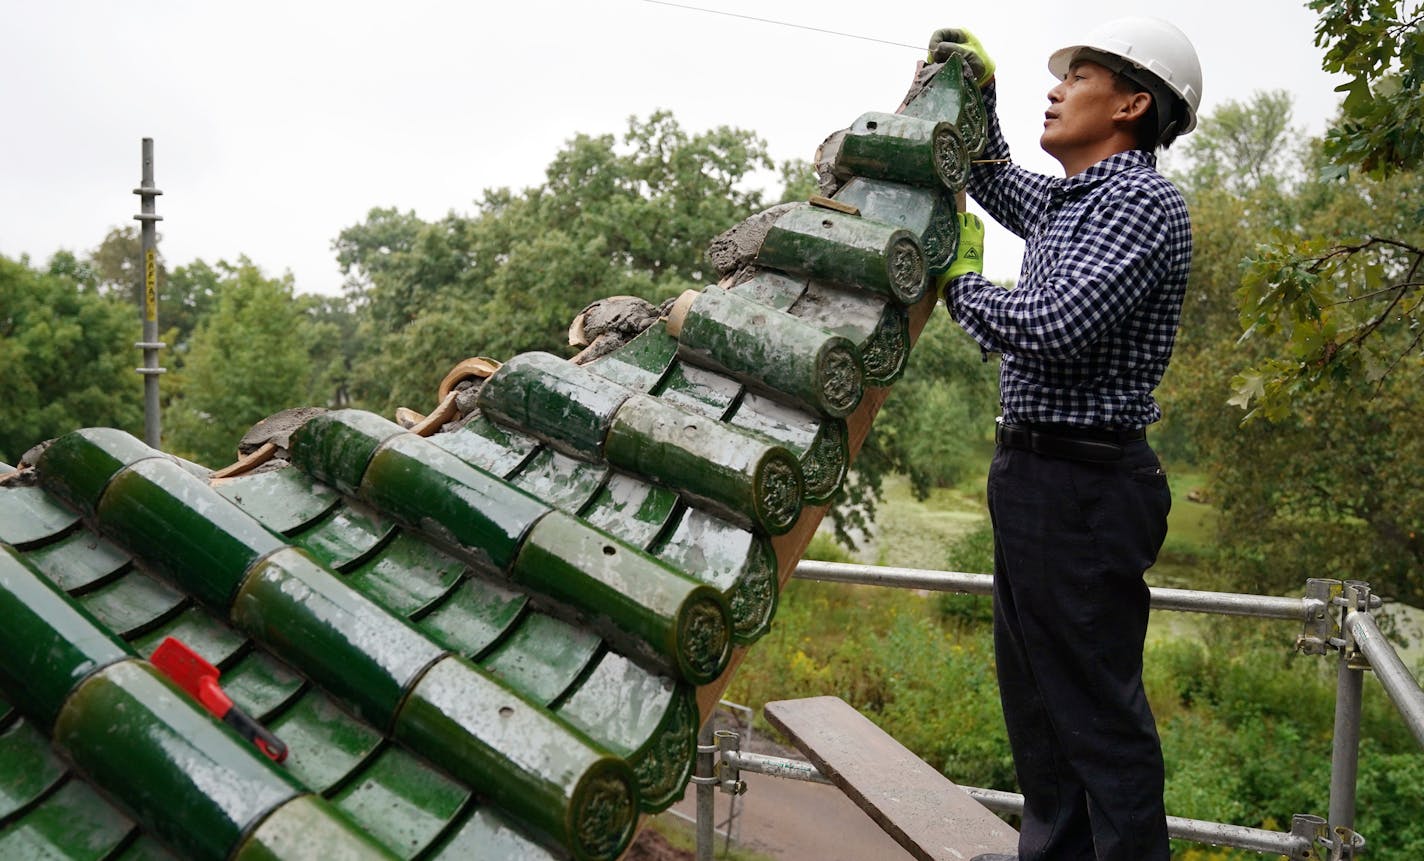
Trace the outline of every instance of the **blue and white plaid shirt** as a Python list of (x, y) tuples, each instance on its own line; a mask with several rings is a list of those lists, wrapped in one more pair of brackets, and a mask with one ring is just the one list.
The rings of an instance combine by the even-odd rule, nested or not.
[[(1178, 326), (1191, 259), (1191, 229), (1185, 202), (1176, 187), (1156, 171), (1153, 155), (1135, 150), (1114, 155), (1066, 180), (1033, 173), (1010, 163), (974, 165), (968, 191), (993, 218), (1026, 241), (1019, 285), (1008, 291), (973, 273), (954, 279), (946, 288), (946, 302), (954, 318), (986, 351), (1002, 353), (1000, 388), (1004, 420), (1016, 424), (1052, 423), (1094, 428), (1135, 429), (1159, 420), (1161, 411), (1152, 395), (1167, 367)], [(985, 90), (990, 136), (983, 159), (1007, 159), (1010, 153), (997, 121), (993, 84)]]

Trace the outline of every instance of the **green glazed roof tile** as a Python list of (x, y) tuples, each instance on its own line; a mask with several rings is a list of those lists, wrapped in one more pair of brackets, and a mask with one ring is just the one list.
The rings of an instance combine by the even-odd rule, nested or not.
[(288, 746), (290, 753), (284, 765), (293, 775), (315, 791), (324, 793), (345, 779), (373, 754), (383, 740), (380, 732), (343, 710), (327, 695), (315, 690), (304, 693), (278, 717), (271, 722), (269, 728)]
[(528, 596), (481, 578), (467, 577), (458, 587), (417, 622), (420, 629), (450, 650), (470, 658), (479, 656), (510, 631), (528, 604)]
[(511, 479), (514, 485), (556, 507), (569, 512), (577, 512), (590, 502), (609, 473), (607, 465), (588, 463), (560, 453), (546, 447), (527, 462)]
[(450, 824), (470, 797), (470, 791), (398, 747), (388, 745), (372, 758), (355, 778), (332, 799), (336, 806), (362, 827), (403, 858), (412, 858), (433, 842)]
[(394, 613), (407, 618), (419, 614), (449, 594), (459, 583), (466, 565), (408, 532), (401, 531), (380, 551), (350, 573), (346, 579), (348, 584)]
[(55, 723), (52, 737), (81, 772), (180, 854), (197, 859), (227, 857), (246, 831), (277, 807), (304, 791), (298, 782), (196, 704), (156, 669), (142, 660), (124, 660), (91, 675), (68, 700)]
[(694, 414), (716, 419), (724, 417), (742, 390), (741, 383), (706, 369), (679, 361), (675, 362), (654, 393), (664, 400)]
[[(114, 476), (98, 502), (96, 513), (100, 527), (131, 553), (141, 555), (145, 563), (211, 607), (226, 607), (249, 567), (261, 558), (286, 545), (251, 516), (213, 490), (209, 485), (166, 457), (140, 459)], [(61, 438), (46, 454), (60, 446)], [(41, 474), (41, 483), (51, 480)]]
[[(817, 370), (804, 344), (846, 343), (863, 364), (865, 384), (882, 386), (898, 374), (909, 339), (906, 312), (885, 296), (908, 301), (918, 290), (884, 267), (886, 260), (937, 273), (958, 241), (951, 191), (856, 176), (832, 195), (861, 207), (860, 217), (800, 205), (741, 266), (729, 292), (709, 285), (693, 319), (722, 307), (726, 339), (713, 350), (658, 323), (611, 353), (582, 366), (545, 356), (512, 360), (544, 371), (504, 391), (491, 415), (466, 414), (459, 429), (423, 438), (378, 415), (354, 410), (320, 411), (292, 436), (288, 467), (217, 480), (114, 429), (87, 429), (60, 437), (38, 459), (38, 485), (0, 489), (0, 856), (152, 861), (203, 856), (251, 861), (308, 856), (307, 835), (377, 852), (373, 839), (402, 857), (610, 861), (624, 852), (636, 813), (662, 810), (684, 792), (696, 747), (698, 680), (720, 672), (707, 644), (747, 645), (767, 631), (777, 603), (778, 561), (770, 539), (839, 489), (849, 461), (846, 423), (813, 396)], [(291, 746), (286, 766), (276, 767), (141, 660), (172, 635), (221, 668), (223, 689)], [(935, 78), (903, 113), (955, 124), (967, 150), (982, 140), (983, 104), (957, 67)], [(578, 430), (564, 434), (559, 386), (572, 385), (572, 419)], [(931, 174), (915, 164), (894, 167), (896, 179)], [(536, 415), (520, 398), (543, 391)]]
[(220, 685), (236, 705), (258, 720), (265, 720), (268, 715), (292, 701), (303, 687), (304, 680), (285, 665), (261, 651), (253, 651), (246, 654), (229, 669), (222, 673)]
[(360, 489), (364, 502), (378, 507), (406, 525), (414, 527), (464, 560), (486, 572), (507, 573), (529, 529), (550, 511), (549, 503), (481, 469), (470, 465), (422, 437), (407, 433), (393, 437), (373, 456)]
[(677, 340), (666, 333), (665, 326), (655, 325), (636, 337), (622, 348), (591, 363), (588, 367), (615, 383), (636, 391), (650, 392), (663, 377), (672, 363), (677, 352)]
[(37, 487), (0, 487), (0, 543), (10, 544), (18, 549), (23, 549), (55, 538), (78, 523), (79, 516)]
[(537, 702), (548, 704), (559, 698), (585, 670), (602, 645), (601, 639), (590, 631), (538, 612), (526, 614), (519, 626), (480, 661), (482, 667), (511, 687)]
[(730, 288), (730, 292), (750, 299), (778, 310), (790, 311), (805, 291), (808, 279), (794, 276), (768, 269), (761, 269), (752, 276)]
[(425, 856), (430, 861), (466, 861), (470, 859), (519, 859), (523, 861), (557, 861), (557, 856), (522, 835), (487, 807), (477, 807), (468, 815)]
[(313, 477), (345, 493), (356, 493), (373, 453), (385, 441), (404, 432), (400, 426), (372, 413), (347, 409), (318, 414), (291, 434), (289, 451), (291, 462)]
[(112, 857), (111, 861), (178, 861), (177, 857), (168, 850), (154, 838), (146, 834), (142, 834), (133, 842), (127, 845), (120, 853)]
[(267, 472), (254, 473), (214, 482), (213, 487), (221, 494), (241, 507), (269, 529), (282, 534), (289, 534), (304, 527), (336, 506), (341, 499), (338, 493), (296, 469), (280, 469)]
[(245, 637), (201, 609), (189, 606), (172, 619), (132, 640), (131, 644), (140, 655), (147, 657), (168, 637), (173, 637), (181, 641), (214, 666), (223, 669), (235, 660), (248, 641)]
[(135, 636), (177, 615), (187, 598), (168, 584), (140, 571), (132, 571), (111, 582), (81, 595), (77, 600), (104, 625), (119, 635), (127, 637)]
[(135, 830), (136, 824), (81, 780), (70, 780), (28, 812), (13, 825), (0, 831), (0, 859), (61, 858), (76, 861), (100, 861), (108, 858)]
[(280, 861), (317, 855), (345, 861), (396, 861), (396, 856), (320, 796), (304, 795), (293, 799), (276, 810), (247, 835), (230, 861)]
[(63, 779), (67, 768), (50, 749), (44, 736), (29, 721), (19, 720), (0, 735), (0, 821), (4, 821), (20, 810), (33, 804)]
[(693, 577), (718, 589), (727, 596), (732, 612), (733, 640), (740, 645), (749, 645), (769, 630), (778, 597), (777, 562), (774, 550), (768, 538), (695, 509), (687, 509), (674, 530), (652, 550), (653, 554)]
[(656, 486), (621, 472), (613, 471), (595, 498), (581, 514), (587, 522), (637, 547), (646, 548), (667, 524), (678, 504), (678, 495), (669, 489)]
[(527, 461), (540, 447), (538, 440), (531, 436), (496, 424), (487, 417), (478, 413), (458, 431), (435, 435), (430, 441), (469, 464), (501, 477), (506, 477)]
[(558, 709), (558, 713), (596, 738), (603, 739), (616, 750), (626, 754), (634, 752), (652, 736), (677, 692), (678, 685), (669, 675), (653, 673), (623, 656), (610, 652), (604, 654)]
[(109, 428), (86, 428), (60, 437), (44, 450), (37, 465), (42, 485), (70, 505), (87, 513), (92, 513), (110, 481), (118, 472), (146, 458), (167, 458), (127, 433)]
[(417, 631), (406, 621), (387, 612), (295, 548), (272, 555), (255, 567), (241, 588), (232, 608), (233, 623), (291, 664), (302, 667), (304, 673), (363, 718), (383, 727), (389, 726), (409, 688), (425, 669), (445, 654), (444, 649)]
[(290, 538), (292, 544), (306, 549), (319, 561), (330, 568), (341, 570), (357, 565), (393, 534), (394, 526), (390, 521), (368, 510), (358, 509), (349, 505), (339, 505), (326, 516)]
[(25, 559), (62, 589), (72, 592), (83, 590), (115, 577), (125, 571), (132, 561), (130, 555), (109, 541), (86, 530), (78, 530), (58, 541), (27, 553)]

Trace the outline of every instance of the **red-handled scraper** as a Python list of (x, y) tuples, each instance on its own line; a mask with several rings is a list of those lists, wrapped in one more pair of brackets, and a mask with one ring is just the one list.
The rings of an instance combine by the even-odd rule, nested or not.
[(276, 762), (284, 762), (288, 752), (286, 745), (261, 724), (237, 707), (219, 685), (219, 671), (184, 643), (173, 637), (167, 637), (152, 654), (150, 661), (193, 697), (212, 714), (230, 726), (240, 735), (254, 744), (268, 757)]

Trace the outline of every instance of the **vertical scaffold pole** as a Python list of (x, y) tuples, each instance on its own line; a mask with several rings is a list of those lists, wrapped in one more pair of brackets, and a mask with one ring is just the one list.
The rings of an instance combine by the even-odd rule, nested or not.
[(142, 138), (142, 184), (132, 192), (141, 196), (141, 212), (133, 217), (141, 223), (141, 242), (143, 281), (141, 310), (142, 340), (134, 345), (142, 351), (142, 366), (135, 370), (144, 377), (144, 438), (147, 445), (156, 449), (161, 447), (160, 401), (158, 376), (167, 370), (158, 365), (158, 351), (167, 345), (158, 341), (156, 222), (163, 218), (156, 214), (155, 198), (163, 193), (154, 186), (153, 151), (153, 138)]
[(1337, 692), (1334, 724), (1329, 807), (1329, 824), (1335, 848), (1335, 858), (1350, 859), (1355, 858), (1354, 825), (1362, 704), (1363, 667), (1352, 636), (1343, 621), (1351, 610), (1368, 610), (1370, 586), (1362, 581), (1345, 581), (1343, 594), (1342, 637), (1337, 675)]
[(716, 779), (715, 774), (715, 754), (718, 748), (714, 742), (713, 718), (709, 717), (699, 731), (695, 773), (692, 781), (696, 786), (696, 861), (712, 861), (714, 852), (715, 800)]

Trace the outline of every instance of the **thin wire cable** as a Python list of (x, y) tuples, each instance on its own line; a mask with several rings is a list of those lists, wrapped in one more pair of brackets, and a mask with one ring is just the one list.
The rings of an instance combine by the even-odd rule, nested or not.
[(665, 0), (643, 0), (643, 2), (691, 11), (720, 15), (808, 31), (911, 49), (922, 53), (924, 48), (897, 42), (810, 26), (711, 9), (669, 2)]

